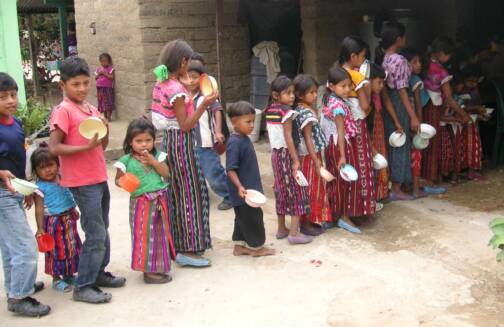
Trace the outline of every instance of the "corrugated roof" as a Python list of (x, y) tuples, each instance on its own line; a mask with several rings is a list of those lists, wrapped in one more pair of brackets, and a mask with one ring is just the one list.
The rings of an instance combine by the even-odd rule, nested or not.
[[(44, 0), (17, 0), (17, 5), (18, 13), (57, 13), (58, 11), (57, 6), (50, 4), (46, 4)], [(74, 0), (68, 0), (67, 11), (74, 12)]]

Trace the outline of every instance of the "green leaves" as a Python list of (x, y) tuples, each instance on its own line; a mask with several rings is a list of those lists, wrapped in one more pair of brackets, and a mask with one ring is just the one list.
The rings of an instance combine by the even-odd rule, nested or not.
[(33, 98), (29, 98), (24, 108), (17, 109), (16, 116), (19, 120), (21, 120), (26, 137), (29, 137), (36, 132), (44, 128), (48, 122), (50, 114), (50, 108), (47, 106), (36, 102)]
[(494, 226), (503, 225), (504, 225), (504, 218), (502, 217), (498, 218), (496, 218), (489, 223), (489, 225), (492, 229)]
[(502, 218), (497, 218), (491, 221), (489, 225), (494, 235), (491, 239), (488, 246), (492, 246), (493, 250), (494, 249), (498, 248), (502, 250), (498, 253), (496, 258), (498, 262), (500, 262), (504, 261), (504, 218), (500, 217)]

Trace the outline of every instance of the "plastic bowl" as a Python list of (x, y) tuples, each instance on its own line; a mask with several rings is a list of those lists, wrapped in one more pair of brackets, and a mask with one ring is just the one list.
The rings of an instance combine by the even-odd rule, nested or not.
[(429, 145), (429, 139), (423, 137), (422, 134), (418, 134), (414, 136), (413, 140), (413, 144), (414, 148), (419, 149), (417, 150), (422, 150), (428, 147)]
[(30, 195), (35, 192), (38, 188), (38, 186), (30, 182), (17, 178), (11, 180), (11, 183), (13, 187), (17, 192), (22, 194), (26, 196)]
[(493, 108), (485, 108), (486, 112), (486, 114), (489, 116), (493, 114), (491, 113), (493, 113), (495, 109)]
[(106, 126), (100, 118), (96, 117), (90, 117), (81, 122), (79, 126), (79, 132), (84, 138), (88, 139), (92, 139), (97, 132), (98, 134), (98, 139), (100, 139), (106, 136), (107, 132), (107, 128)]
[(389, 144), (393, 147), (402, 147), (406, 142), (406, 134), (404, 133), (394, 132), (390, 135), (389, 140)]
[(250, 189), (246, 190), (247, 193), (245, 197), (245, 202), (250, 206), (256, 208), (263, 206), (266, 204), (267, 199), (262, 193), (252, 189)]
[(203, 96), (207, 96), (210, 95), (215, 92), (218, 92), (218, 84), (215, 78), (214, 77), (207, 74), (202, 74), (200, 78), (200, 91)]
[(48, 252), (54, 249), (55, 243), (54, 239), (52, 238), (51, 234), (47, 233), (43, 233), (36, 236), (39, 252), (43, 253)]
[(213, 147), (214, 151), (219, 155), (221, 155), (225, 153), (226, 151), (226, 147), (225, 143), (220, 142), (216, 142)]
[(373, 165), (374, 169), (379, 170), (384, 169), (388, 167), (388, 162), (384, 156), (378, 153), (373, 157)]
[(298, 171), (296, 177), (296, 182), (302, 187), (307, 187), (309, 185), (307, 180), (302, 171)]
[(328, 171), (328, 170), (323, 167), (321, 167), (320, 171), (320, 175), (326, 182), (330, 182), (334, 180), (335, 178), (335, 176)]
[(478, 115), (476, 114), (471, 114), (470, 116), (473, 123), (477, 123), (476, 122), (478, 118)]
[(122, 176), (121, 176), (118, 182), (121, 187), (130, 193), (132, 193), (136, 191), (140, 185), (140, 181), (134, 174), (130, 173), (126, 173)]
[(349, 182), (356, 181), (358, 178), (358, 174), (354, 167), (353, 166), (349, 164), (345, 164), (345, 165), (341, 167), (340, 171), (340, 175), (345, 181)]
[(436, 129), (431, 125), (425, 123), (421, 123), (423, 124), (420, 124), (420, 135), (425, 139), (429, 139), (435, 136), (436, 134)]

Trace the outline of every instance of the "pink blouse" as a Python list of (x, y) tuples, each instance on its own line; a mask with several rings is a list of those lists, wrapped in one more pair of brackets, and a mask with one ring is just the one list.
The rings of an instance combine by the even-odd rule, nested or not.
[(323, 108), (323, 115), (333, 121), (338, 115), (343, 115), (344, 119), (345, 137), (350, 138), (355, 137), (357, 131), (355, 123), (349, 108), (345, 102), (340, 98), (333, 94), (329, 95), (328, 103)]
[[(105, 76), (104, 75), (100, 75), (96, 80), (96, 86), (99, 87), (105, 87), (112, 88), (113, 86), (113, 80), (111, 80)], [(97, 76), (100, 71), (104, 71), (111, 75), (114, 70), (115, 69), (111, 66), (106, 66), (108, 67), (98, 67), (95, 73)]]

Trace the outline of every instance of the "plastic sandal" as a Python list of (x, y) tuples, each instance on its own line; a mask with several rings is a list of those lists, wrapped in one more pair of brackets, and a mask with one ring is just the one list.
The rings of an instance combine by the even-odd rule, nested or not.
[(276, 236), (276, 240), (277, 238), (278, 240), (286, 238), (289, 234), (289, 232), (287, 231), (283, 231), (285, 232), (277, 232), (275, 236)]
[(434, 194), (442, 194), (447, 192), (446, 188), (442, 187), (433, 187), (425, 186), (424, 185), (423, 190), (425, 193)]
[(208, 259), (200, 258), (194, 258), (178, 253), (176, 257), (176, 262), (181, 266), (203, 267), (207, 267), (210, 266), (210, 262)]
[(359, 228), (352, 226), (344, 221), (343, 219), (339, 219), (338, 222), (338, 227), (339, 227), (348, 231), (352, 233), (359, 234), (361, 234), (361, 230)]
[(70, 292), (72, 288), (71, 285), (66, 282), (62, 279), (57, 279), (59, 280), (53, 281), (52, 286), (55, 290), (62, 293), (66, 293)]

